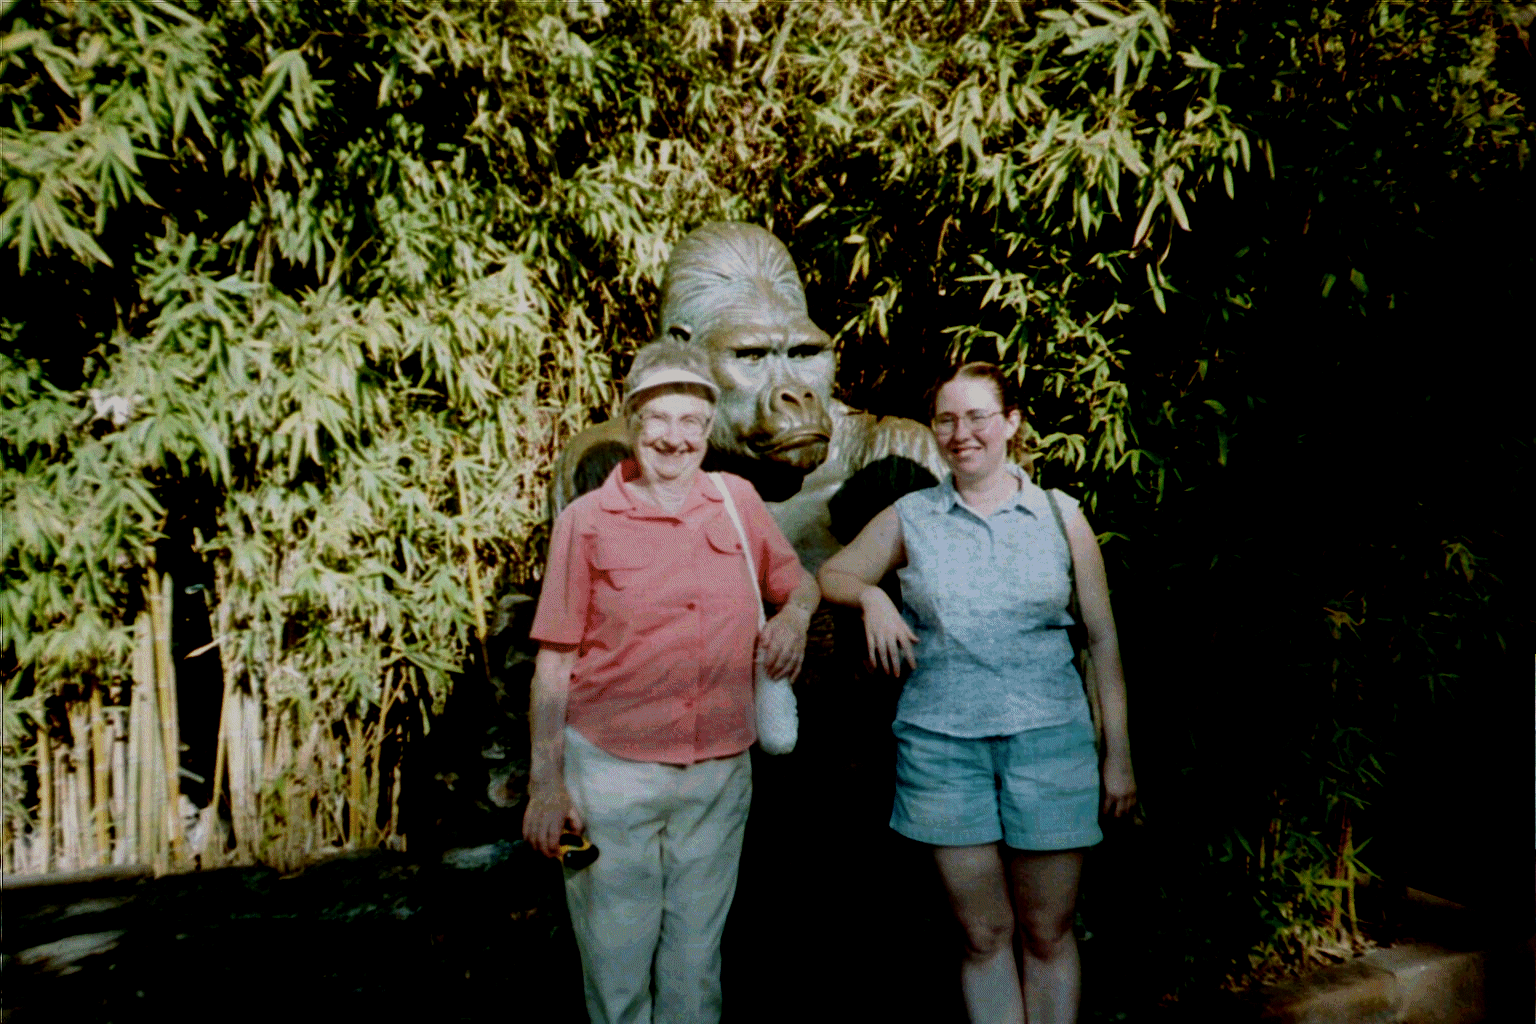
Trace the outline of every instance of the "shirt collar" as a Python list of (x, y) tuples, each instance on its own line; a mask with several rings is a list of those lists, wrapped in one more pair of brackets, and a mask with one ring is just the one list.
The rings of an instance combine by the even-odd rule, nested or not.
[(723, 499), (708, 474), (700, 470), (696, 471), (689, 494), (676, 517), (636, 500), (628, 484), (639, 478), (639, 467), (636, 459), (628, 458), (614, 467), (598, 491), (598, 503), (600, 508), (608, 512), (628, 514), (632, 518), (682, 518), (705, 502), (721, 503)]
[[(1048, 513), (1047, 498), (1044, 491), (1032, 482), (1023, 469), (1010, 461), (1005, 464), (1006, 470), (1020, 482), (1020, 486), (1011, 499), (1005, 502), (1000, 508), (1018, 508), (1037, 516)], [(940, 509), (948, 513), (963, 503), (954, 485), (952, 472), (945, 476), (940, 486)]]

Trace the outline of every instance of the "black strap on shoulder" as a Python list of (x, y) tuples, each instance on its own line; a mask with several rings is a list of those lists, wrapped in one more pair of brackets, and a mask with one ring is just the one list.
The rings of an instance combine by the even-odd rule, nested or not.
[(1057, 499), (1057, 491), (1053, 489), (1045, 491), (1056, 523), (1066, 545), (1069, 558), (1069, 582), (1071, 586), (1071, 594), (1069, 610), (1075, 624), (1067, 628), (1075, 654), (1087, 647), (1086, 629), (1081, 614), (1075, 578), (1075, 565), (1072, 553), (1071, 543)]
[(1073, 600), (1076, 604), (1075, 569), (1072, 559), (1072, 553), (1071, 544), (1057, 500), (1057, 492), (1055, 488), (1045, 491), (1054, 518), (1063, 539), (1066, 544), (1069, 557), (1069, 578), (1073, 585)]

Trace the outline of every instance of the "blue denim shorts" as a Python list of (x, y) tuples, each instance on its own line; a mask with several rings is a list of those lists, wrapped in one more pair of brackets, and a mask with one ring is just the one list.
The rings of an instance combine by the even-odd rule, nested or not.
[(1104, 837), (1099, 826), (1100, 780), (1092, 727), (1087, 721), (1024, 731), (1007, 737), (956, 738), (899, 721), (892, 724), (897, 743), (896, 788), (890, 827), (909, 838), (932, 845), (965, 846), (1001, 841), (1018, 850), (1055, 851), (1096, 845)]

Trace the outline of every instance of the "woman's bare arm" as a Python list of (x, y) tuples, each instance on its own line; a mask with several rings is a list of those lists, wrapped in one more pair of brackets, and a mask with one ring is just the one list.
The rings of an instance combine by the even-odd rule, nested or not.
[(915, 669), (916, 663), (913, 647), (918, 639), (878, 583), (892, 570), (906, 563), (906, 558), (899, 516), (893, 505), (879, 513), (852, 542), (823, 564), (817, 576), (823, 595), (833, 603), (862, 608), (864, 615), (867, 649), (870, 663), (893, 675), (900, 675), (902, 660)]
[(524, 836), (533, 847), (547, 856), (557, 856), (560, 834), (566, 827), (580, 833), (585, 827), (572, 803), (564, 779), (564, 731), (571, 678), (577, 659), (577, 646), (542, 644), (536, 657), (534, 677), (530, 695), (531, 756), (530, 766), (529, 801), (523, 824)]
[(768, 676), (795, 680), (802, 668), (809, 623), (820, 601), (821, 594), (815, 578), (801, 568), (801, 579), (785, 603), (772, 618), (768, 619), (759, 635), (758, 655)]
[(1105, 743), (1104, 780), (1104, 811), (1117, 817), (1128, 813), (1136, 802), (1136, 787), (1129, 746), (1126, 689), (1103, 558), (1093, 531), (1080, 509), (1074, 509), (1064, 517), (1072, 555), (1080, 610), (1088, 635), (1090, 652), (1101, 704)]

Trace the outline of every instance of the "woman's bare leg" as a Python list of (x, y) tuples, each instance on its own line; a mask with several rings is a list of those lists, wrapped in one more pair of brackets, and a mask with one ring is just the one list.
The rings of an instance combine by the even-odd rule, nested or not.
[(1015, 920), (1009, 897), (1006, 873), (997, 843), (962, 847), (935, 847), (935, 859), (954, 912), (965, 933), (966, 949), (961, 969), (962, 992), (972, 1024), (1022, 1024), (1026, 1020), (1013, 948)]
[(1080, 966), (1073, 928), (1076, 902), (1083, 861), (1082, 849), (1046, 853), (1019, 852), (1009, 866), (1013, 890), (1013, 903), (1023, 934), (1023, 991), (1030, 1024), (1073, 1024), (1077, 1019), (1080, 1000)]

